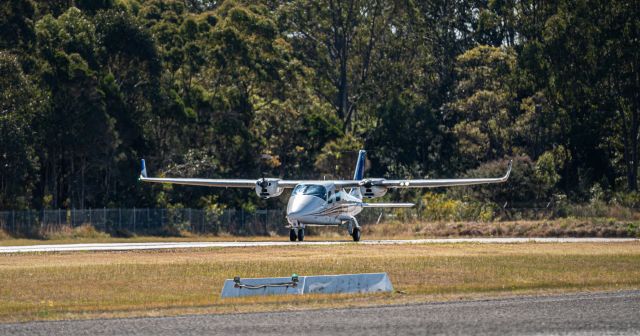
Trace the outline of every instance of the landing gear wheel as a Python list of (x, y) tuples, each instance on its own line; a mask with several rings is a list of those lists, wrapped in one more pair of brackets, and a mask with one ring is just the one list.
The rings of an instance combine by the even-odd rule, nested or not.
[(295, 240), (296, 242), (297, 237), (296, 233), (294, 229), (290, 229), (290, 241), (294, 242)]
[(303, 241), (304, 239), (304, 237), (305, 233), (303, 227), (302, 229), (298, 229), (298, 241)]
[(353, 231), (352, 236), (354, 241), (356, 242), (360, 241), (361, 233), (359, 228), (353, 228)]

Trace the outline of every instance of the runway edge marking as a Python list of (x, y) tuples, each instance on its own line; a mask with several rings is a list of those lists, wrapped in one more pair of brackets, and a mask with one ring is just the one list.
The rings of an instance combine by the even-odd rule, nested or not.
[(432, 239), (394, 240), (379, 240), (363, 241), (356, 243), (345, 241), (286, 242), (177, 242), (133, 243), (105, 243), (83, 244), (37, 245), (15, 246), (6, 246), (0, 247), (0, 253), (56, 252), (104, 251), (123, 251), (146, 250), (175, 249), (208, 248), (251, 247), (264, 247), (295, 246), (299, 245), (312, 246), (344, 245), (349, 244), (372, 245), (428, 244), (454, 244), (463, 243), (496, 244), (543, 243), (611, 243), (640, 242), (639, 238), (436, 238)]

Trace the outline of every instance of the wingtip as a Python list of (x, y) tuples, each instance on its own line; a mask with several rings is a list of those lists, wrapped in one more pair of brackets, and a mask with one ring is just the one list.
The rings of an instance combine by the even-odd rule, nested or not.
[(505, 182), (510, 176), (512, 170), (513, 160), (510, 160), (508, 164), (507, 172), (506, 173), (504, 177)]
[(141, 170), (139, 180), (144, 179), (142, 178), (147, 178), (147, 174), (145, 160), (143, 159), (141, 159)]

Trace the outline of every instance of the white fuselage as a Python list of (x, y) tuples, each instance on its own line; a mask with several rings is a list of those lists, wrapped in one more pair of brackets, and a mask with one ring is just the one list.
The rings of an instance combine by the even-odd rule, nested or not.
[(348, 192), (344, 189), (337, 189), (333, 183), (316, 183), (312, 184), (300, 184), (294, 190), (288, 202), (287, 211), (287, 219), (291, 227), (303, 227), (307, 225), (339, 225), (359, 214), (362, 210), (360, 193), (358, 189)]

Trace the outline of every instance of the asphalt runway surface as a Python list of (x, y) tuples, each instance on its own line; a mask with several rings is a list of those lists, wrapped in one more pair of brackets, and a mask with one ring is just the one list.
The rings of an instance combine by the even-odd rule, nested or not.
[(45, 252), (91, 251), (118, 251), (172, 249), (203, 248), (253, 247), (306, 245), (313, 246), (348, 244), (375, 245), (414, 244), (472, 243), (493, 244), (538, 243), (601, 243), (624, 242), (640, 242), (640, 239), (632, 238), (443, 238), (441, 239), (386, 240), (368, 240), (355, 243), (351, 241), (316, 241), (294, 242), (287, 241), (259, 242), (183, 242), (125, 243), (66, 244), (15, 246), (6, 246), (0, 247), (0, 253)]
[(640, 291), (620, 291), (622, 292), (591, 293), (469, 301), (462, 301), (346, 309), (333, 309), (281, 312), (209, 315), (194, 315), (174, 317), (117, 319), (0, 324), (0, 335), (186, 335), (286, 335), (290, 334), (313, 335), (640, 335)]

